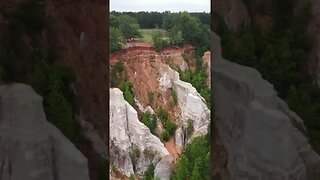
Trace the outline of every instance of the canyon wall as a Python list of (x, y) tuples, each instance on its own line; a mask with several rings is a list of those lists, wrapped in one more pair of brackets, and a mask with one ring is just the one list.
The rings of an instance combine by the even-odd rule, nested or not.
[(232, 63), (224, 59), (221, 54), (220, 38), (212, 31), (212, 40), (213, 64), (212, 68), (214, 103), (215, 108), (213, 154), (212, 158), (214, 178), (231, 179), (299, 179), (303, 180), (310, 179), (314, 179), (320, 175), (320, 157), (312, 149), (307, 139), (303, 133), (305, 130), (302, 120), (293, 112), (288, 107), (285, 102), (278, 97), (272, 85), (263, 79), (260, 73), (251, 68)]
[[(213, 0), (213, 14), (220, 16), (227, 25), (233, 32), (239, 30), (240, 26), (244, 24), (249, 23), (256, 25), (263, 30), (268, 30), (273, 24), (276, 16), (272, 11), (274, 4), (271, 0), (255, 0), (251, 1), (239, 0)], [(311, 46), (311, 50), (308, 54), (307, 62), (310, 73), (312, 73), (314, 79), (320, 84), (320, 43), (319, 45), (320, 31), (319, 25), (320, 21), (320, 12), (319, 14), (320, 2), (317, 0), (298, 0), (293, 2), (293, 11), (295, 15), (302, 8), (307, 4), (310, 6), (310, 17), (305, 21), (308, 21), (308, 26), (306, 27), (308, 30), (310, 38), (313, 40)], [(217, 17), (215, 17), (213, 21), (217, 22)]]
[(107, 49), (108, 45), (107, 24), (107, 12), (106, 14), (107, 1), (103, 0), (96, 0), (82, 1), (78, 0), (74, 1), (66, 0), (49, 0), (47, 7), (47, 13), (50, 18), (50, 22), (54, 32), (54, 36), (49, 38), (61, 57), (60, 61), (71, 67), (76, 78), (75, 87), (75, 92), (78, 97), (80, 97), (80, 111), (84, 120), (90, 122), (94, 128), (98, 130), (99, 134), (106, 144), (108, 141), (109, 132), (108, 123), (108, 103), (107, 62)]
[(0, 179), (7, 180), (44, 180), (42, 179), (54, 180), (58, 179), (65, 180), (75, 179), (80, 180), (89, 180), (89, 175), (87, 159), (82, 154), (57, 128), (47, 121), (42, 104), (42, 97), (36, 94), (30, 86), (23, 84), (14, 83), (14, 84), (0, 86), (0, 162), (1, 166), (0, 175)]
[[(24, 0), (25, 1), (15, 0), (9, 1), (5, 0), (0, 2), (0, 54), (1, 58), (9, 51), (13, 51), (17, 58), (13, 64), (12, 72), (15, 72), (14, 68), (20, 70), (19, 73), (15, 73), (12, 77), (23, 77), (18, 81), (13, 81), (29, 84), (32, 77), (32, 73), (36, 66), (35, 62), (42, 65), (41, 69), (46, 73), (43, 74), (50, 74), (50, 69), (53, 69), (52, 60), (71, 69), (74, 81), (66, 85), (65, 89), (70, 87), (78, 101), (74, 103), (77, 108), (76, 112), (72, 112), (74, 117), (83, 128), (79, 131), (84, 133), (91, 142), (81, 146), (78, 142), (73, 142), (88, 159), (90, 179), (97, 179), (99, 175), (98, 170), (100, 167), (96, 153), (105, 160), (108, 155), (108, 138), (109, 134), (108, 119), (108, 110), (107, 51), (108, 47), (107, 20), (107, 1), (101, 0), (90, 0), (86, 1), (74, 0), (50, 0), (46, 1)], [(43, 53), (42, 58), (34, 57)], [(19, 47), (15, 49), (9, 49), (6, 47)], [(38, 78), (43, 78), (41, 74)], [(45, 79), (46, 83), (50, 80)], [(11, 28), (14, 26), (20, 28)], [(10, 38), (16, 38), (12, 41)]]
[[(150, 132), (149, 128), (139, 121), (138, 117), (137, 112), (129, 103), (124, 100), (123, 93), (117, 88), (111, 88), (110, 91), (110, 135), (111, 147), (110, 145), (112, 163), (117, 167), (119, 171), (124, 173), (128, 177), (136, 173), (139, 174), (147, 170), (147, 169), (150, 164), (154, 164), (155, 167), (159, 161), (164, 157), (169, 155), (163, 144), (160, 139), (155, 136)], [(152, 157), (149, 157), (147, 152), (148, 150)]]
[[(210, 111), (207, 106), (205, 101), (193, 86), (189, 83), (180, 80), (178, 72), (171, 67), (178, 66), (185, 69), (188, 65), (182, 56), (185, 51), (189, 51), (191, 47), (186, 47), (175, 49), (166, 49), (161, 52), (157, 52), (153, 49), (149, 47), (130, 47), (123, 50), (111, 54), (110, 65), (114, 64), (121, 58), (123, 63), (125, 78), (133, 84), (134, 99), (137, 106), (134, 108), (126, 102), (121, 91), (117, 88), (110, 88), (110, 95), (111, 100), (110, 109), (110, 120), (111, 144), (110, 148), (112, 165), (119, 171), (128, 177), (132, 174), (141, 176), (152, 163), (155, 167), (155, 177), (159, 177), (164, 180), (169, 180), (174, 168), (174, 164), (177, 160), (181, 151), (184, 147), (193, 137), (207, 134), (210, 121)], [(164, 109), (173, 123), (177, 124), (177, 129), (168, 142), (160, 142), (161, 135), (164, 131), (163, 125), (158, 116), (157, 125), (157, 136), (153, 135), (145, 125), (139, 121), (138, 113), (147, 112), (158, 115), (160, 107)], [(140, 155), (137, 159), (130, 157), (130, 152), (135, 147), (139, 149)], [(153, 151), (154, 160), (152, 162), (145, 156), (145, 149)], [(192, 134), (185, 134), (190, 119), (194, 129)], [(208, 51), (206, 57), (211, 53)], [(176, 95), (176, 100), (172, 97)], [(126, 153), (125, 149), (130, 149)]]

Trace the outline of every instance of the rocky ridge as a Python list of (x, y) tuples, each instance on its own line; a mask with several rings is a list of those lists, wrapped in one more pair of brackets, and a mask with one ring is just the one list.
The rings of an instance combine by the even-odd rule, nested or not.
[(42, 97), (36, 94), (30, 86), (24, 84), (14, 83), (0, 86), (0, 162), (1, 166), (0, 171), (0, 179), (9, 180), (40, 180), (44, 179), (53, 180), (57, 179), (66, 180), (72, 179), (83, 180), (89, 180), (89, 176), (87, 160), (81, 153), (57, 128), (47, 121), (42, 104)]
[(319, 176), (320, 162), (320, 157), (312, 149), (306, 138), (302, 132), (305, 131), (302, 120), (293, 112), (289, 109), (285, 102), (278, 97), (272, 85), (263, 79), (260, 73), (251, 68), (232, 63), (222, 58), (219, 38), (216, 34), (212, 32), (212, 51), (214, 52), (213, 59), (213, 80), (215, 115), (215, 134), (213, 146), (220, 149), (213, 149), (213, 151), (224, 151), (219, 153), (213, 153), (212, 162), (221, 162), (213, 166), (214, 178), (231, 179), (292, 179), (314, 179)]
[[(150, 163), (152, 163), (155, 165), (165, 156), (170, 155), (166, 149), (159, 139), (150, 132), (149, 128), (139, 121), (137, 114), (137, 112), (129, 103), (124, 100), (123, 94), (120, 90), (116, 88), (112, 88), (110, 91), (110, 128), (111, 152), (114, 165), (122, 172), (128, 177), (132, 174), (143, 172), (147, 169)], [(139, 153), (139, 157), (130, 157), (130, 147), (137, 146)], [(154, 151), (154, 155), (153, 160), (147, 157), (146, 153), (141, 153), (148, 148), (152, 151)]]
[(205, 101), (193, 86), (189, 83), (180, 80), (178, 72), (173, 70), (168, 66), (166, 66), (166, 70), (161, 71), (160, 87), (171, 88), (175, 87), (177, 94), (178, 104), (181, 110), (181, 116), (177, 123), (179, 126), (176, 132), (175, 141), (176, 139), (176, 145), (181, 148), (185, 146), (185, 141), (187, 141), (186, 137), (184, 137), (183, 128), (187, 128), (187, 120), (190, 119), (192, 120), (194, 129), (193, 135), (202, 135), (207, 134), (207, 129), (210, 122), (210, 111), (205, 103)]

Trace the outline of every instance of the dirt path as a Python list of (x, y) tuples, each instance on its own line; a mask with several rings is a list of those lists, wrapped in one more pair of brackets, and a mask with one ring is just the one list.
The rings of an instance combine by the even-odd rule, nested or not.
[(168, 150), (169, 154), (173, 157), (175, 163), (176, 161), (177, 163), (178, 157), (179, 159), (180, 150), (176, 148), (175, 142), (175, 138), (173, 135), (168, 142), (164, 143), (165, 148)]

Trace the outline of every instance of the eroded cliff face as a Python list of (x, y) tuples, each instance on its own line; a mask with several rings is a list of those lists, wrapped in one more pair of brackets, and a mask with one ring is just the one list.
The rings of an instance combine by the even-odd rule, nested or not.
[[(183, 148), (189, 139), (189, 138), (185, 137), (184, 130), (182, 129), (186, 129), (188, 125), (188, 119), (191, 119), (193, 124), (194, 130), (192, 135), (189, 135), (189, 137), (196, 135), (202, 135), (207, 134), (208, 126), (210, 122), (210, 111), (205, 103), (205, 101), (193, 86), (189, 83), (180, 80), (178, 72), (174, 71), (169, 66), (165, 66), (168, 68), (161, 73), (160, 86), (168, 88), (174, 88), (176, 89), (179, 108), (181, 109), (181, 113), (179, 117), (176, 121), (178, 125), (179, 125), (175, 135), (176, 144), (179, 148)], [(165, 84), (163, 79), (167, 79), (166, 80)]]
[(213, 63), (213, 67), (212, 71), (214, 95), (215, 116), (215, 134), (212, 151), (221, 153), (213, 153), (212, 159), (214, 176), (215, 178), (222, 177), (222, 179), (301, 179), (314, 179), (319, 176), (320, 164), (320, 157), (312, 149), (307, 139), (302, 132), (305, 130), (302, 120), (293, 112), (288, 107), (285, 102), (280, 99), (270, 83), (261, 78), (261, 74), (256, 71), (257, 70), (229, 62), (221, 57), (220, 40), (218, 36), (212, 32)]
[[(112, 65), (121, 59), (124, 65), (125, 72), (125, 76), (133, 85), (134, 97), (137, 105), (136, 109), (130, 106), (122, 97), (122, 92), (117, 89), (110, 89), (114, 93), (109, 95), (113, 98), (111, 108), (110, 120), (111, 129), (110, 130), (113, 135), (112, 140), (112, 144), (121, 144), (127, 147), (121, 147), (124, 149), (134, 144), (143, 152), (145, 148), (149, 147), (155, 150), (157, 157), (153, 163), (155, 167), (155, 176), (165, 180), (170, 178), (174, 165), (182, 149), (189, 140), (193, 137), (206, 134), (208, 129), (208, 125), (210, 122), (210, 112), (204, 100), (201, 96), (191, 84), (180, 80), (179, 73), (171, 68), (177, 66), (186, 69), (188, 66), (181, 54), (190, 52), (190, 47), (175, 49), (167, 49), (160, 53), (155, 51), (152, 47), (130, 47), (118, 52), (111, 54), (110, 64)], [(177, 124), (177, 129), (175, 133), (168, 142), (161, 142), (159, 138), (151, 134), (149, 129), (139, 121), (138, 114), (142, 112), (158, 113), (160, 107), (169, 113), (168, 114), (173, 123)], [(124, 173), (126, 176), (137, 172), (142, 174), (151, 163), (144, 156), (140, 156), (141, 159), (136, 162), (129, 158), (129, 154), (121, 154), (118, 156), (114, 155), (110, 162), (116, 162), (117, 169)], [(186, 129), (190, 118), (194, 128), (193, 135), (186, 135)], [(158, 126), (157, 130), (162, 134), (163, 126), (158, 118)], [(121, 110), (117, 110), (114, 106), (122, 101)], [(140, 141), (139, 137), (143, 137), (144, 141)], [(176, 93), (176, 103), (173, 97)], [(113, 146), (110, 150), (118, 149)], [(150, 100), (150, 94), (152, 94), (152, 100)], [(141, 170), (136, 171), (136, 167)], [(122, 116), (118, 114), (122, 112)], [(129, 125), (133, 123), (137, 125)]]
[[(160, 139), (155, 136), (150, 132), (149, 128), (139, 121), (138, 117), (137, 112), (129, 103), (124, 100), (123, 93), (117, 88), (111, 88), (110, 91), (110, 126), (111, 134), (110, 132), (111, 148), (111, 157), (112, 161), (116, 167), (128, 177), (136, 173), (140, 173), (146, 171), (148, 167), (151, 163), (155, 166), (164, 156), (168, 156), (169, 154)], [(145, 153), (147, 151), (152, 154)]]
[[(79, 150), (88, 158), (91, 179), (96, 179), (98, 175), (97, 170), (96, 153), (106, 159), (108, 152), (107, 146), (109, 133), (108, 122), (108, 100), (107, 65), (106, 61), (108, 44), (107, 37), (107, 15), (106, 11), (107, 1), (99, 0), (80, 1), (62, 0), (35, 1), (29, 0), (22, 1), (18, 0), (0, 2), (0, 19), (1, 43), (9, 33), (12, 37), (16, 37), (17, 41), (11, 41), (0, 44), (0, 54), (7, 50), (4, 46), (10, 45), (14, 47), (14, 42), (23, 50), (13, 50), (16, 54), (21, 53), (16, 61), (16, 67), (20, 70), (20, 74), (16, 73), (14, 76), (22, 76), (24, 80), (18, 81), (28, 83), (32, 72), (34, 68), (34, 64), (38, 59), (33, 57), (33, 54), (38, 54), (39, 50), (45, 52), (43, 57), (41, 57), (38, 63), (44, 64), (42, 69), (46, 71), (52, 67), (47, 57), (51, 56), (48, 50), (54, 54), (55, 61), (72, 69), (75, 81), (68, 85), (72, 86), (73, 93), (78, 99), (79, 112), (73, 112), (76, 120), (81, 122), (83, 132), (93, 144), (93, 148), (89, 144)], [(18, 24), (19, 29), (9, 29), (13, 25)], [(24, 2), (28, 5), (21, 9), (20, 7)], [(41, 8), (33, 6), (40, 4)], [(38, 32), (33, 32), (35, 28)]]
[(215, 13), (222, 17), (223, 19), (230, 29), (234, 30), (238, 30), (239, 27), (245, 22), (249, 22), (250, 20), (248, 9), (242, 0), (214, 0), (212, 1), (213, 7), (213, 13)]
[(55, 48), (61, 56), (60, 60), (72, 68), (76, 77), (76, 95), (80, 97), (81, 100), (80, 107), (81, 114), (85, 121), (92, 123), (94, 128), (98, 130), (99, 134), (106, 143), (108, 142), (109, 131), (108, 124), (108, 108), (107, 101), (108, 97), (107, 68), (107, 63), (106, 59), (107, 55), (107, 49), (108, 45), (106, 28), (107, 26), (107, 16), (106, 11), (107, 1), (103, 0), (78, 1), (62, 0), (49, 0), (47, 7), (47, 13), (51, 20), (54, 36), (50, 38)]
[(313, 42), (312, 49), (309, 55), (309, 67), (314, 75), (317, 82), (320, 86), (320, 41), (320, 26), (319, 28), (320, 20), (320, 15), (319, 10), (320, 6), (320, 2), (316, 0), (309, 0), (311, 3), (311, 14), (312, 14), (309, 25), (308, 29), (313, 39)]
[[(236, 31), (240, 28), (242, 24), (249, 23), (256, 25), (263, 30), (267, 30), (271, 28), (277, 15), (272, 12), (273, 2), (269, 0), (255, 0), (251, 1), (239, 0), (214, 0), (212, 3), (214, 4), (213, 8), (213, 12), (222, 18), (231, 30)], [(312, 40), (312, 47), (310, 52), (308, 52), (308, 58), (307, 62), (309, 70), (312, 74), (314, 79), (320, 84), (320, 46), (319, 41), (320, 35), (320, 30), (319, 26), (320, 20), (320, 12), (319, 14), (320, 2), (317, 0), (298, 0), (293, 2), (293, 7), (287, 7), (289, 8), (293, 8), (293, 12), (295, 15), (304, 8), (306, 7), (306, 5), (310, 6), (310, 17), (304, 21), (308, 22), (308, 26), (306, 28), (308, 29), (309, 35)], [(218, 19), (213, 19), (216, 21)]]
[(40, 180), (44, 179), (53, 180), (57, 179), (66, 180), (74, 179), (83, 180), (89, 180), (89, 176), (87, 160), (82, 154), (57, 128), (47, 121), (42, 104), (42, 97), (36, 94), (30, 86), (23, 84), (13, 84), (0, 86), (0, 153), (0, 162), (1, 166), (0, 175), (0, 179), (9, 180)]

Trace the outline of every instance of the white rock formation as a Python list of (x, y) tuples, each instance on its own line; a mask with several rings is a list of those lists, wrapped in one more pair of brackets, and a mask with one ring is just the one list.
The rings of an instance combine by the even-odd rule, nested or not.
[(105, 142), (101, 137), (98, 132), (90, 122), (86, 121), (80, 115), (80, 124), (83, 131), (87, 139), (88, 138), (92, 144), (94, 151), (101, 157), (105, 159), (108, 159), (108, 154), (106, 150), (108, 148)]
[(293, 112), (286, 105), (277, 95), (271, 84), (264, 80), (256, 70), (227, 61), (222, 58), (219, 46), (219, 38), (214, 34), (212, 34), (214, 47), (213, 73), (213, 81), (215, 113), (215, 131), (223, 145), (223, 149), (215, 149), (218, 151), (225, 150), (227, 155), (227, 161), (226, 166), (222, 165), (226, 170), (227, 174), (222, 175), (224, 179), (231, 180), (235, 179), (240, 180), (255, 179), (266, 180), (270, 179), (277, 180), (302, 180), (313, 179), (319, 175), (320, 167), (320, 158), (311, 148), (306, 137), (301, 132), (305, 131), (302, 120)]
[(55, 127), (47, 121), (42, 104), (42, 97), (36, 94), (30, 86), (22, 84), (14, 83), (15, 84), (5, 85), (0, 87), (0, 162), (0, 179), (7, 180), (57, 180), (55, 179), (66, 180), (74, 179), (81, 180), (89, 180), (88, 168), (86, 159), (76, 147)]
[(146, 108), (143, 108), (143, 106), (139, 101), (139, 99), (138, 101), (135, 97), (134, 100), (137, 106), (141, 112), (149, 112), (150, 114), (154, 114), (155, 113), (151, 106), (148, 105)]
[(179, 127), (176, 132), (176, 145), (180, 147), (184, 145), (184, 139), (182, 130), (182, 126), (186, 128), (188, 119), (190, 119), (193, 121), (194, 131), (193, 135), (203, 135), (207, 133), (208, 126), (210, 122), (210, 111), (205, 103), (205, 101), (193, 86), (189, 83), (180, 80), (178, 72), (171, 69), (168, 65), (165, 65), (160, 68), (162, 75), (159, 81), (160, 87), (165, 88), (170, 88), (174, 87), (176, 91), (177, 95), (178, 103), (181, 110), (181, 118), (178, 123)]
[(159, 162), (155, 168), (154, 173), (154, 178), (160, 178), (162, 180), (170, 180), (174, 166), (173, 168), (173, 160), (172, 156), (166, 156)]
[[(124, 99), (123, 94), (119, 89), (115, 88), (110, 88), (110, 140), (112, 140), (111, 145), (111, 162), (113, 162), (117, 169), (124, 173), (127, 177), (135, 173), (141, 173), (145, 171), (152, 162), (155, 166), (164, 156), (170, 155), (166, 149), (159, 139), (150, 132), (149, 128), (139, 121), (136, 110)], [(129, 152), (132, 147), (133, 143), (139, 150), (140, 156), (134, 160), (130, 156)], [(146, 148), (151, 149), (156, 157), (153, 159), (147, 158), (143, 152)], [(136, 170), (134, 173), (134, 165)]]

